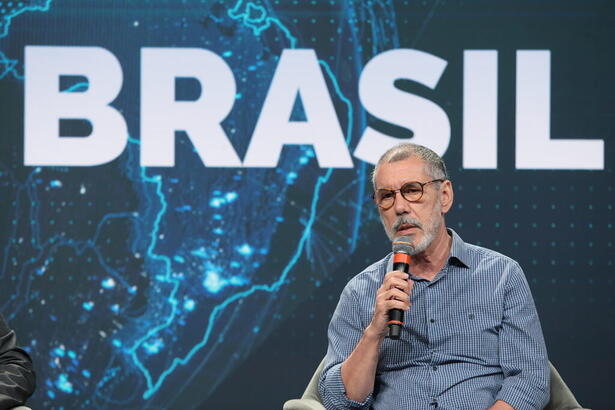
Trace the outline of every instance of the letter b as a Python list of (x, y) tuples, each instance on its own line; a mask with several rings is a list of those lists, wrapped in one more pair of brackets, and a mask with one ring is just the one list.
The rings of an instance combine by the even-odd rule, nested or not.
[[(99, 47), (78, 47), (28, 46), (25, 50), (24, 164), (31, 166), (88, 166), (104, 164), (118, 157), (124, 149), (128, 138), (127, 127), (124, 119), (118, 111), (109, 105), (116, 97), (121, 89), (123, 78), (121, 66), (115, 56), (109, 51)], [(85, 137), (61, 137), (60, 132), (60, 119), (88, 119), (92, 126), (92, 133)], [(61, 92), (59, 85), (61, 75), (84, 76), (88, 81), (88, 89), (82, 92)]]

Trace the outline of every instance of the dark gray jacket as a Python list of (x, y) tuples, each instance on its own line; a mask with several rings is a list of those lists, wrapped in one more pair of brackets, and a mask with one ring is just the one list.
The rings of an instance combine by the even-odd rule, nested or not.
[(9, 409), (24, 404), (27, 398), (33, 394), (36, 385), (35, 374), (30, 356), (22, 349), (16, 346), (16, 336), (14, 331), (9, 328), (1, 314), (0, 317), (0, 410)]

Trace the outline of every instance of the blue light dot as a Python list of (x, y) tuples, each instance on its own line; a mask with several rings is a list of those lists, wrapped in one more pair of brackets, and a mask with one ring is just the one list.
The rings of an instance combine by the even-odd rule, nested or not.
[(103, 288), (107, 289), (111, 289), (115, 287), (116, 283), (114, 279), (112, 278), (107, 278), (101, 282)]
[(214, 271), (206, 271), (206, 277), (203, 282), (203, 286), (211, 293), (217, 293), (229, 283), (226, 280), (220, 277), (218, 273)]
[(236, 286), (242, 285), (246, 283), (246, 280), (242, 278), (237, 276), (234, 276), (230, 278), (229, 283)]
[(150, 355), (154, 355), (160, 352), (164, 346), (164, 343), (162, 339), (159, 338), (152, 341), (145, 342), (143, 345), (144, 350)]
[(223, 203), (225, 202), (224, 199), (216, 197), (215, 197), (210, 200), (209, 205), (214, 208), (220, 208)]
[(286, 179), (287, 184), (291, 185), (294, 184), (295, 181), (297, 177), (298, 176), (296, 172), (295, 172), (292, 171), (287, 174)]
[(192, 311), (195, 309), (196, 303), (194, 300), (190, 299), (186, 299), (184, 303), (184, 309), (187, 311)]
[(72, 393), (73, 391), (73, 386), (68, 379), (67, 375), (63, 373), (62, 375), (61, 373), (55, 383), (56, 387), (62, 391), (66, 392), (67, 393)]
[(238, 252), (242, 255), (246, 256), (250, 256), (252, 255), (254, 251), (252, 247), (248, 244), (247, 243), (242, 245), (241, 246), (236, 248)]

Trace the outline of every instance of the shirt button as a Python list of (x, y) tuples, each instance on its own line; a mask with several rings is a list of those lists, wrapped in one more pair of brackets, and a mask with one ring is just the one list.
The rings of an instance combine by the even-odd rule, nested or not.
[(437, 370), (437, 366), (433, 366), (432, 368), (434, 372), (435, 371)]
[(432, 323), (435, 323), (435, 319), (431, 318), (433, 319), (430, 319), (431, 324)]

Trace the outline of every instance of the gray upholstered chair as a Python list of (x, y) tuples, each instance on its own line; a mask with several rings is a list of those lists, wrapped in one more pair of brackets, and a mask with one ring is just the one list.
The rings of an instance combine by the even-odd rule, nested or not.
[[(544, 410), (589, 410), (582, 408), (553, 365), (549, 363), (551, 373), (550, 400)], [(321, 402), (318, 390), (318, 381), (324, 366), (324, 360), (323, 360), (312, 377), (301, 399), (295, 399), (287, 401), (284, 405), (283, 410), (326, 410)]]

